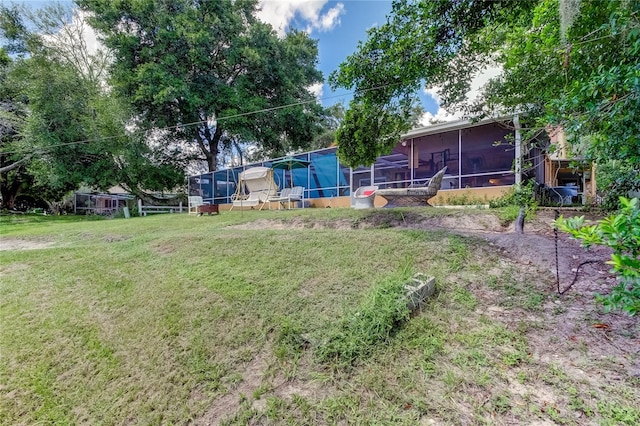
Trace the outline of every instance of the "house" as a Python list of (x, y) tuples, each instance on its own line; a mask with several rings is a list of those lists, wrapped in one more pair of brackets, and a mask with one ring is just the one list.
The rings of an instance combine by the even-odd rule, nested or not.
[[(293, 156), (309, 163), (309, 167), (290, 170), (274, 170), (275, 179), (280, 188), (291, 185), (305, 187), (305, 198), (312, 207), (349, 207), (352, 203), (351, 195), (361, 186), (376, 185), (380, 188), (402, 188), (425, 181), (446, 165), (447, 170), (437, 197), (430, 201), (434, 204), (447, 204), (452, 197), (461, 196), (474, 199), (490, 199), (500, 197), (508, 188), (521, 181), (522, 176), (535, 178), (537, 182), (546, 182), (544, 172), (545, 163), (543, 151), (529, 150), (522, 153), (518, 120), (518, 116), (496, 119), (487, 119), (476, 122), (461, 120), (443, 123), (415, 129), (402, 136), (399, 142), (388, 155), (380, 156), (373, 165), (351, 168), (340, 163), (337, 157), (337, 147), (332, 147)], [(235, 192), (239, 173), (248, 168), (259, 166), (270, 167), (275, 159), (189, 177), (189, 195), (201, 195), (205, 202), (223, 205), (231, 203), (231, 196)], [(384, 200), (376, 197), (376, 206), (384, 204)], [(523, 162), (527, 163), (527, 170), (523, 172)], [(564, 183), (561, 178), (554, 186)]]
[(595, 173), (596, 169), (595, 164), (585, 160), (583, 153), (586, 151), (586, 147), (579, 144), (572, 144), (568, 142), (564, 131), (560, 128), (551, 128), (546, 130), (550, 140), (550, 146), (554, 148), (546, 151), (544, 155), (543, 174), (542, 178), (537, 180), (544, 183), (550, 189), (552, 196), (554, 191), (553, 188), (566, 188), (573, 189), (582, 203), (596, 199), (596, 184)]
[(73, 204), (74, 214), (86, 214), (109, 215), (113, 215), (120, 209), (126, 205), (127, 201), (135, 197), (121, 193), (116, 194), (110, 193), (101, 193), (81, 192), (79, 191), (74, 193)]

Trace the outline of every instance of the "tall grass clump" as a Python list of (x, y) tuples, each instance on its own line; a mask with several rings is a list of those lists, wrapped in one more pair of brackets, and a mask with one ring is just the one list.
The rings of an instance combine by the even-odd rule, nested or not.
[(409, 279), (407, 274), (398, 274), (375, 285), (370, 290), (356, 309), (348, 309), (340, 320), (328, 329), (321, 345), (316, 349), (315, 353), (319, 361), (339, 368), (348, 367), (360, 360), (370, 355), (378, 344), (389, 340), (395, 328), (401, 323), (409, 318), (410, 313), (405, 296), (404, 284)]

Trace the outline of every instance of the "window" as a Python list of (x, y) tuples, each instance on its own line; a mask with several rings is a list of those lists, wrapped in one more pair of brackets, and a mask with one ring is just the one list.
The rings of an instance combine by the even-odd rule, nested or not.
[(458, 162), (459, 158), (459, 132), (457, 130), (437, 134), (424, 136), (414, 139), (413, 153), (414, 181), (431, 177), (445, 166), (447, 166), (447, 176), (451, 175), (455, 176), (459, 174)]
[(397, 145), (389, 155), (382, 156), (377, 159), (374, 165), (374, 182), (382, 188), (400, 188), (407, 187), (411, 182), (411, 171), (409, 167), (410, 159), (410, 152), (411, 146), (410, 142), (404, 141), (404, 146), (402, 143)]
[(479, 126), (462, 130), (461, 141), (462, 139), (462, 175), (506, 171), (510, 171), (512, 167), (515, 156), (515, 150), (508, 140), (513, 131), (506, 129), (495, 123)]

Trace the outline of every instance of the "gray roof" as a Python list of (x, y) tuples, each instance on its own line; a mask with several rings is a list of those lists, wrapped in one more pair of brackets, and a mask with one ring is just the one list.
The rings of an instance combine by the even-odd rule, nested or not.
[(491, 123), (502, 123), (513, 120), (514, 117), (506, 116), (504, 117), (488, 118), (476, 121), (472, 121), (471, 119), (464, 119), (446, 122), (413, 129), (408, 132), (408, 133), (401, 135), (401, 139), (408, 139), (451, 131), (483, 125)]

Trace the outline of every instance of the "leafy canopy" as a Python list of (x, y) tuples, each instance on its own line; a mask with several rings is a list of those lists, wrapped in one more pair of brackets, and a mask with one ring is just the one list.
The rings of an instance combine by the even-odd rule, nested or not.
[(163, 136), (165, 140), (193, 147), (199, 158), (206, 160), (209, 170), (216, 170), (218, 163), (218, 154), (235, 141), (255, 142), (268, 154), (281, 154), (289, 150), (304, 148), (318, 132), (318, 122), (322, 109), (308, 88), (322, 81), (322, 75), (317, 69), (317, 43), (302, 32), (290, 31), (280, 40), (270, 25), (256, 19), (257, 0), (225, 0), (198, 2), (183, 0), (159, 2), (152, 0), (127, 1), (95, 0), (77, 0), (78, 5), (91, 15), (90, 24), (103, 35), (103, 43), (115, 53), (111, 73), (111, 85), (130, 102), (146, 128), (164, 128)]
[(339, 138), (341, 158), (349, 164), (371, 164), (378, 155), (388, 152), (399, 138), (400, 133), (408, 129), (416, 93), (424, 84), (443, 87), (443, 100), (446, 105), (460, 101), (468, 90), (472, 75), (488, 63), (490, 59), (484, 55), (484, 46), (474, 41), (487, 24), (493, 22), (505, 22), (520, 10), (526, 10), (532, 1), (464, 1), (415, 1), (402, 0), (393, 2), (392, 12), (384, 25), (369, 30), (366, 42), (359, 44), (356, 52), (349, 56), (330, 77), (331, 86), (352, 89), (356, 91), (344, 124), (347, 137)]
[[(557, 0), (483, 1), (398, 0), (393, 3), (392, 11), (385, 24), (369, 31), (367, 40), (330, 76), (333, 87), (353, 88), (358, 91), (353, 104), (370, 111), (393, 111), (399, 99), (407, 99), (423, 86), (438, 88), (444, 108), (463, 110), (470, 118), (520, 112), (539, 130), (550, 124), (563, 127), (573, 138), (588, 143), (587, 155), (594, 160), (620, 159), (632, 164), (635, 170), (640, 170), (640, 72), (637, 59), (640, 55), (640, 2), (614, 0), (606, 2)], [(485, 85), (477, 102), (470, 103), (466, 99), (472, 77), (487, 67), (498, 65), (503, 73)], [(385, 150), (385, 137), (366, 140), (342, 140), (342, 144), (362, 145), (360, 149), (344, 149), (349, 152), (370, 151), (368, 157)], [(355, 125), (371, 126), (376, 114), (370, 114)]]
[[(640, 109), (640, 70), (637, 59), (640, 55), (640, 6), (639, 2), (611, 1), (607, 2), (539, 0), (532, 11), (532, 20), (517, 20), (517, 24), (500, 31), (487, 31), (482, 39), (489, 45), (495, 46), (496, 59), (503, 69), (502, 75), (490, 82), (484, 93), (484, 113), (508, 110), (520, 110), (534, 118), (540, 128), (550, 124), (563, 127), (573, 140), (588, 144), (586, 153), (591, 159), (601, 162), (617, 159), (633, 164), (637, 170), (640, 166), (640, 124), (637, 119)], [(566, 4), (580, 5), (571, 14), (571, 20), (567, 22)]]
[(131, 113), (121, 99), (104, 87), (105, 55), (100, 52), (93, 54), (87, 51), (82, 29), (69, 9), (56, 4), (35, 11), (16, 7), (0, 9), (3, 59), (0, 64), (0, 98), (3, 108), (1, 150), (3, 207), (12, 208), (16, 197), (22, 192), (52, 201), (58, 200), (67, 192), (83, 185), (104, 190), (119, 183), (137, 195), (144, 190), (168, 190), (183, 182), (184, 178), (171, 155), (160, 149), (153, 149), (147, 144), (143, 133), (126, 131), (131, 125)]

